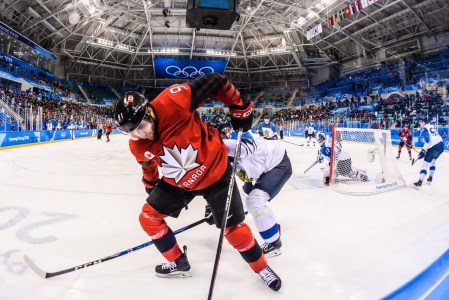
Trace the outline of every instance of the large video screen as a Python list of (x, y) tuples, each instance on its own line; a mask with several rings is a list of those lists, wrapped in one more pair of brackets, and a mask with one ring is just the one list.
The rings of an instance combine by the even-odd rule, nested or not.
[(226, 67), (226, 60), (195, 60), (177, 59), (173, 59), (155, 58), (154, 61), (155, 72), (156, 78), (176, 78), (189, 80), (203, 75), (207, 73), (211, 73), (215, 72), (218, 73), (223, 74)]

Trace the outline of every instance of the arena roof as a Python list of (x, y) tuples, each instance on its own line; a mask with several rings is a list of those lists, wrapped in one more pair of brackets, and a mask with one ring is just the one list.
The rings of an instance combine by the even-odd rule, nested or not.
[[(396, 58), (422, 50), (420, 38), (424, 37), (437, 48), (448, 44), (449, 14), (449, 0), (323, 0), (319, 1), (297, 0), (240, 0), (240, 17), (229, 30), (194, 29), (186, 27), (186, 14), (187, 0), (34, 0), (3, 0), (0, 5), (0, 20), (17, 31), (59, 56), (68, 79), (126, 85), (169, 85), (177, 80), (156, 79), (153, 65), (155, 57), (194, 59), (224, 59), (228, 61), (225, 72), (239, 87), (252, 87), (272, 85), (285, 86), (297, 86), (306, 85), (312, 76), (323, 66), (338, 66), (349, 64), (354, 67), (359, 67), (371, 58), (372, 63), (389, 58)], [(378, 51), (384, 51), (384, 58), (379, 58)]]

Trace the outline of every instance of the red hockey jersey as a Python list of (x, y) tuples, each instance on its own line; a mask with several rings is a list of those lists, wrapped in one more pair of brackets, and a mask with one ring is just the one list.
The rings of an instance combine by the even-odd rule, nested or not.
[[(204, 123), (194, 109), (203, 104), (205, 99), (192, 107), (192, 87), (185, 83), (178, 85), (174, 85), (161, 92), (150, 104), (154, 111), (156, 120), (157, 138), (153, 141), (146, 139), (130, 140), (129, 144), (131, 151), (139, 163), (146, 163), (147, 167), (142, 167), (144, 179), (150, 182), (156, 181), (159, 177), (156, 166), (159, 165), (164, 180), (168, 183), (186, 190), (201, 190), (216, 182), (224, 173), (228, 164), (227, 150), (220, 138), (218, 131)], [(238, 92), (231, 94), (226, 92), (231, 84), (225, 81), (220, 91), (216, 97), (227, 105), (243, 105)]]
[(402, 142), (403, 142), (410, 145), (412, 144), (412, 134), (410, 130), (405, 130), (403, 127), (400, 131), (399, 135)]

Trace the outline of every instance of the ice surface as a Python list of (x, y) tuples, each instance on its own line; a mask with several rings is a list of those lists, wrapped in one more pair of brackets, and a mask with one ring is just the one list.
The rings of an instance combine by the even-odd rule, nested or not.
[[(90, 139), (62, 142), (0, 151), (0, 300), (56, 299), (72, 300), (207, 299), (219, 231), (205, 223), (178, 235), (178, 244), (187, 246), (193, 277), (186, 279), (165, 279), (154, 276), (154, 266), (164, 260), (155, 247), (151, 246), (102, 264), (49, 279), (41, 279), (25, 265), (22, 256), (27, 253), (45, 271), (58, 271), (110, 255), (146, 242), (148, 238), (141, 228), (137, 218), (147, 196), (140, 181), (141, 171), (128, 149), (127, 136), (114, 135), (111, 143)], [(269, 265), (282, 277), (283, 285), (280, 293), (272, 292), (247, 265), (236, 251), (225, 242), (214, 292), (214, 299), (326, 299), (379, 299), (409, 280), (425, 268), (449, 247), (449, 199), (445, 185), (448, 181), (449, 157), (445, 152), (437, 163), (437, 169), (432, 186), (425, 183), (419, 192), (410, 187), (418, 177), (421, 161), (411, 167), (404, 149), (398, 164), (409, 186), (392, 192), (369, 196), (348, 196), (323, 187), (320, 164), (303, 175), (304, 170), (315, 160), (318, 147), (301, 147), (285, 143), (292, 162), (294, 174), (283, 190), (271, 203), (282, 227), (283, 254), (269, 259)], [(174, 230), (203, 218), (205, 200), (197, 197), (178, 219), (169, 218), (168, 223)], [(298, 145), (304, 141), (300, 138), (287, 138)], [(246, 218), (253, 229), (252, 219)]]

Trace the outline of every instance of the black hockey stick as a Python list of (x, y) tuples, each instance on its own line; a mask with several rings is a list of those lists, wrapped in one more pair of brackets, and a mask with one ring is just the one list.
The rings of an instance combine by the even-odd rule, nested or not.
[(284, 141), (286, 143), (298, 146), (304, 146), (304, 142), (303, 144), (298, 144), (291, 142), (287, 142), (289, 141), (281, 140)]
[(240, 147), (242, 136), (243, 131), (241, 127), (238, 132), (237, 140), (236, 145), (232, 167), (232, 172), (228, 190), (225, 209), (221, 223), (221, 226), (219, 239), (215, 258), (212, 276), (210, 286), (208, 297), (208, 300), (211, 300), (212, 298), (218, 267), (221, 254), (224, 236), (224, 231), (226, 227), (231, 202), (232, 198), (232, 194), (234, 186), (235, 181), (235, 177), (237, 162), (240, 152)]
[(410, 148), (416, 152), (417, 153), (418, 153), (420, 152), (416, 150), (413, 146), (413, 145), (405, 143), (405, 146)]
[[(59, 271), (53, 272), (46, 272), (40, 268), (26, 255), (23, 257), (26, 264), (37, 274), (44, 279), (53, 277), (68, 273), (89, 267), (95, 265), (99, 264), (106, 261), (120, 257), (143, 248), (154, 244), (154, 242), (152, 241), (147, 242), (129, 249), (113, 254), (106, 257), (83, 264), (70, 268)], [(182, 232), (201, 224), (207, 220), (204, 218), (200, 220), (179, 229), (174, 232), (175, 235)]]
[(412, 166), (421, 158), (413, 158), (412, 161), (411, 166)]

